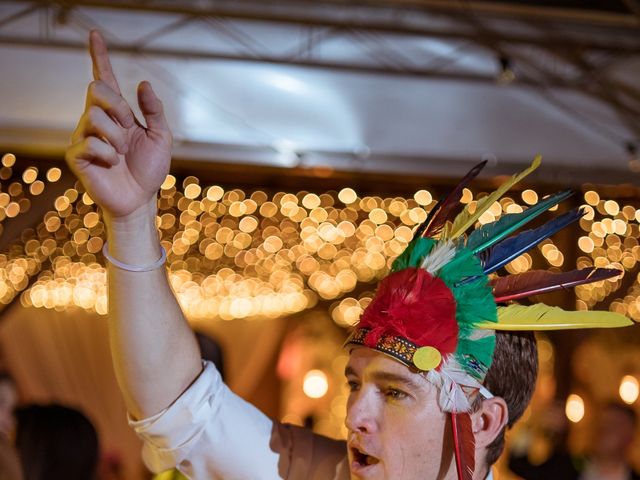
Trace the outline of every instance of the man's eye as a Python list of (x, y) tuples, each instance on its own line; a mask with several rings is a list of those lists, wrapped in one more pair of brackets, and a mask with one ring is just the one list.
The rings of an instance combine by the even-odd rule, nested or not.
[(408, 396), (406, 393), (400, 390), (394, 388), (390, 388), (385, 391), (385, 396), (392, 399), (402, 399)]
[(353, 392), (353, 391), (357, 391), (359, 388), (359, 383), (355, 381), (351, 380), (348, 380), (347, 383), (349, 390)]

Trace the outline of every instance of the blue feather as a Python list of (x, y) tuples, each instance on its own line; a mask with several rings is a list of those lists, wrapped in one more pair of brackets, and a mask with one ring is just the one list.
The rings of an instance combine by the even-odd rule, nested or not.
[(476, 254), (490, 247), (509, 235), (557, 204), (571, 196), (574, 192), (571, 190), (566, 190), (557, 193), (543, 200), (520, 213), (510, 214), (503, 215), (500, 219), (495, 222), (482, 226), (469, 235), (465, 248), (472, 250)]
[(480, 255), (483, 268), (485, 274), (492, 273), (554, 234), (574, 222), (580, 219), (586, 212), (580, 208), (568, 212), (556, 218), (537, 228), (525, 231), (515, 236), (505, 239)]

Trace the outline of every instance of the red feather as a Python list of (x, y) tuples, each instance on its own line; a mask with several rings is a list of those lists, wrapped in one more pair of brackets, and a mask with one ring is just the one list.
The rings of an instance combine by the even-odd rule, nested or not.
[(383, 335), (401, 336), (419, 346), (433, 346), (443, 355), (455, 352), (457, 344), (459, 327), (456, 318), (456, 307), (453, 294), (441, 279), (433, 277), (423, 269), (410, 267), (389, 275), (381, 281), (374, 299), (364, 311), (359, 322), (359, 327), (371, 328), (364, 340), (365, 345), (374, 346)]
[(445, 224), (454, 208), (458, 206), (461, 198), (463, 189), (477, 176), (487, 163), (486, 159), (475, 166), (474, 166), (447, 196), (438, 202), (429, 215), (427, 219), (415, 233), (414, 239), (421, 235), (428, 237), (432, 237), (439, 233), (442, 228)]
[(475, 441), (470, 414), (465, 412), (461, 413), (457, 413), (451, 412), (451, 418), (457, 475), (458, 480), (472, 480), (475, 468)]
[(516, 275), (501, 277), (492, 281), (494, 298), (497, 303), (505, 302), (511, 300), (573, 287), (580, 285), (603, 280), (620, 275), (621, 271), (613, 269), (588, 267), (584, 269), (558, 273), (541, 270), (535, 270)]

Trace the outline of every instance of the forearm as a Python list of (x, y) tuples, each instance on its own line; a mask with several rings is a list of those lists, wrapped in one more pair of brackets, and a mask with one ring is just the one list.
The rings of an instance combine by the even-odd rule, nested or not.
[[(148, 272), (131, 272), (109, 265), (109, 332), (115, 372), (129, 412), (136, 418), (143, 418), (154, 414), (171, 404), (191, 383), (201, 371), (199, 351), (193, 334), (171, 290), (164, 267)], [(161, 254), (157, 231), (155, 225), (156, 203), (154, 198), (149, 204), (140, 208), (125, 218), (106, 218), (110, 255), (122, 262), (134, 265), (149, 265), (157, 261)]]

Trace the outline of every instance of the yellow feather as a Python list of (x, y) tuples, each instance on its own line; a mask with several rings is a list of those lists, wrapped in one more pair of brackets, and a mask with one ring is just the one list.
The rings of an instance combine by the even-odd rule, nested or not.
[(529, 168), (513, 176), (505, 182), (496, 190), (489, 195), (483, 198), (477, 202), (475, 212), (470, 214), (467, 207), (455, 218), (453, 224), (443, 232), (443, 238), (454, 239), (461, 235), (474, 224), (477, 220), (495, 201), (500, 199), (513, 185), (519, 182), (528, 175), (539, 167), (542, 157), (537, 154)]
[(484, 322), (476, 326), (479, 328), (495, 330), (515, 331), (526, 330), (559, 330), (593, 328), (613, 328), (629, 326), (635, 323), (623, 315), (607, 311), (566, 311), (558, 307), (551, 307), (540, 303), (529, 306), (517, 305), (516, 304), (498, 308), (498, 323)]

